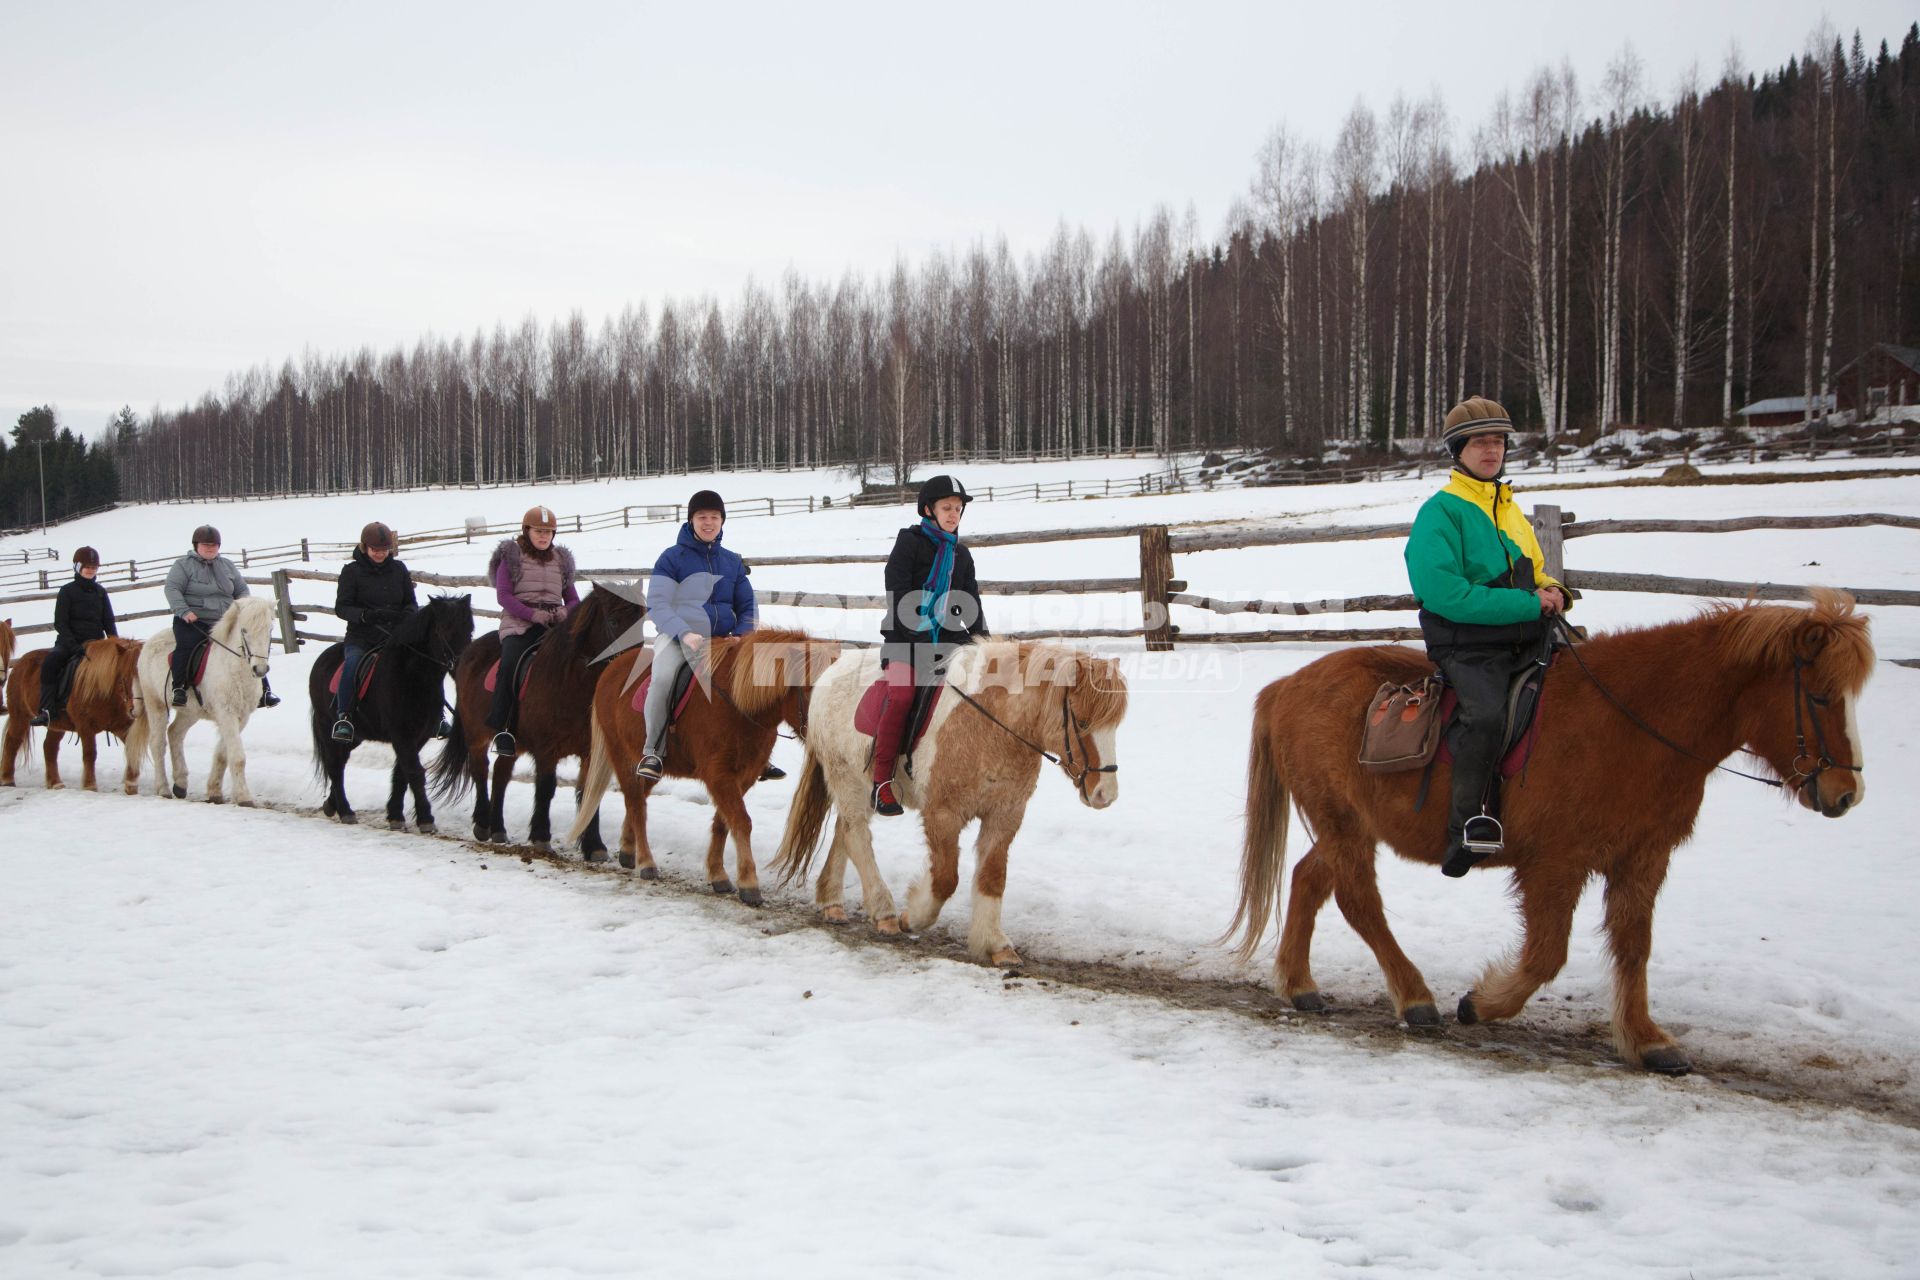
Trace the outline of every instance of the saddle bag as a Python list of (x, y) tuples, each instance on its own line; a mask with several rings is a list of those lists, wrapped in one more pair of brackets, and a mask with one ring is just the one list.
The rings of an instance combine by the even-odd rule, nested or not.
[(1438, 678), (1431, 677), (1409, 685), (1382, 684), (1368, 705), (1358, 763), (1368, 772), (1384, 774), (1423, 768), (1433, 756), (1439, 743), (1442, 720), (1440, 710), (1444, 685)]

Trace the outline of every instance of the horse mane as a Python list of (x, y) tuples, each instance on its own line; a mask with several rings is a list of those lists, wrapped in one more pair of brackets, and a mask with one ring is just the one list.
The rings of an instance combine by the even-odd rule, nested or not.
[[(1015, 653), (1021, 688), (1032, 688), (1043, 685), (1066, 689), (1069, 705), (1088, 732), (1117, 725), (1126, 714), (1128, 693), (1118, 662), (1066, 646), (1032, 641), (983, 641), (981, 647), (1003, 647)], [(1026, 701), (1026, 732), (1036, 734), (1058, 729), (1058, 708), (1050, 696)], [(1005, 676), (997, 673), (991, 657), (986, 658), (989, 684), (1002, 682)]]
[(10, 664), (14, 656), (16, 642), (12, 620), (0, 621), (0, 669)]
[[(623, 604), (641, 613), (641, 608), (596, 582), (582, 599), (580, 605), (571, 611), (564, 625), (551, 632), (547, 645), (552, 646), (556, 652), (571, 654), (591, 635), (590, 629), (598, 624), (603, 616), (612, 616)], [(602, 645), (616, 637), (610, 634)]]
[[(800, 631), (784, 629), (757, 629), (729, 644), (722, 642), (716, 649), (715, 679), (724, 680), (728, 694), (743, 714), (753, 718), (776, 707), (796, 685), (813, 685), (839, 654), (837, 642), (817, 640)], [(794, 662), (804, 664), (795, 677)]]
[(273, 606), (265, 597), (249, 595), (239, 598), (214, 625), (213, 636), (224, 644), (232, 641), (235, 629), (246, 630), (253, 626), (253, 620), (241, 621), (243, 614), (258, 614), (271, 621)]
[(429, 639), (433, 626), (440, 614), (464, 601), (470, 602), (470, 597), (445, 594), (433, 595), (420, 607), (407, 613), (393, 628), (389, 638), (392, 643), (422, 645)]
[(1817, 690), (1851, 696), (1857, 694), (1873, 670), (1876, 658), (1870, 637), (1870, 618), (1856, 612), (1854, 599), (1844, 591), (1821, 587), (1809, 588), (1811, 608), (1782, 605), (1711, 603), (1702, 611), (1705, 617), (1723, 622), (1725, 656), (1734, 664), (1788, 670), (1798, 657), (1810, 661), (1810, 684)]
[(84, 657), (75, 676), (71, 697), (76, 702), (93, 702), (108, 699), (119, 681), (137, 679), (137, 662), (143, 643), (136, 640), (108, 637), (86, 643)]

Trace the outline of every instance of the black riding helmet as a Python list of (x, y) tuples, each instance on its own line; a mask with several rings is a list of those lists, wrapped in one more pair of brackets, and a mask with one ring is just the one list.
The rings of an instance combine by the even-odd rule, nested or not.
[(966, 505), (973, 500), (956, 478), (946, 474), (940, 474), (927, 479), (920, 488), (917, 501), (917, 513), (925, 518), (930, 518), (933, 505), (944, 498), (957, 497)]

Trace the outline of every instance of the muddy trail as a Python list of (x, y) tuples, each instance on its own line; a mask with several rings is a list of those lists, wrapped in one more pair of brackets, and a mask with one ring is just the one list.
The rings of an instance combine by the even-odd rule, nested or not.
[[(1548, 993), (1537, 995), (1518, 1019), (1504, 1024), (1464, 1026), (1454, 1022), (1446, 996), (1440, 997), (1446, 1024), (1438, 1030), (1412, 1030), (1399, 1021), (1384, 993), (1358, 1003), (1340, 1003), (1340, 992), (1326, 992), (1331, 1006), (1325, 1013), (1301, 1014), (1263, 985), (1247, 981), (1201, 978), (1112, 962), (1049, 958), (1024, 949), (1022, 965), (1002, 972), (1002, 987), (1010, 992), (1041, 990), (1096, 999), (1112, 996), (1151, 1000), (1172, 1010), (1230, 1015), (1258, 1023), (1278, 1039), (1294, 1035), (1332, 1036), (1377, 1052), (1455, 1054), (1490, 1068), (1517, 1071), (1565, 1070), (1617, 1074), (1630, 1071), (1612, 1052), (1606, 1012)], [(539, 864), (565, 875), (610, 876), (638, 893), (671, 893), (702, 905), (724, 924), (757, 926), (767, 937), (807, 929), (852, 950), (878, 950), (899, 959), (928, 960), (975, 966), (962, 941), (949, 935), (945, 925), (925, 935), (888, 938), (869, 929), (856, 904), (849, 904), (850, 924), (824, 924), (811, 903), (787, 894), (771, 896), (761, 908), (745, 908), (734, 897), (714, 894), (705, 881), (662, 867), (662, 879), (642, 882), (613, 861), (589, 865), (575, 855), (522, 844), (483, 844), (468, 837), (463, 815), (456, 830), (388, 832), (378, 811), (360, 815), (367, 830), (409, 840), (433, 839), (485, 864)], [(1911, 1068), (1885, 1057), (1849, 1054), (1841, 1048), (1796, 1060), (1786, 1051), (1763, 1065), (1720, 1058), (1687, 1041), (1685, 1025), (1668, 1024), (1693, 1060), (1693, 1083), (1784, 1106), (1847, 1109), (1920, 1130), (1920, 1103), (1907, 1096)], [(258, 807), (299, 818), (334, 824), (315, 807), (261, 802)]]

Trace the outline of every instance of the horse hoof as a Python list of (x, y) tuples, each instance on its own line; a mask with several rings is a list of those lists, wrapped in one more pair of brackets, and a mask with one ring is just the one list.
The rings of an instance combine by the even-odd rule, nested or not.
[(481, 843), (489, 842), (491, 838), (491, 829), (484, 825), (477, 824), (473, 827), (472, 834), (474, 840)]
[(994, 966), (1002, 968), (1010, 968), (1019, 967), (1023, 962), (1022, 958), (1014, 947), (1009, 946), (998, 949), (992, 953), (991, 961)]
[(237, 802), (238, 806), (242, 808), (253, 809), (257, 807), (256, 803), (250, 799)]
[(609, 860), (605, 850), (582, 850), (583, 861), (592, 864), (604, 863)]
[(357, 825), (359, 820), (356, 813), (349, 811), (341, 811), (336, 815), (339, 822), (343, 825)]
[(437, 833), (437, 827), (433, 821), (416, 822), (415, 829), (417, 833), (431, 835)]
[(1442, 1026), (1441, 1018), (1436, 1007), (1431, 1003), (1423, 1003), (1407, 1007), (1402, 1014), (1402, 1018), (1410, 1028), (1420, 1030), (1437, 1030)]
[(220, 805), (225, 803), (223, 796), (215, 795), (209, 795), (206, 799), (206, 803), (213, 805)]
[(542, 839), (530, 839), (527, 843), (531, 850), (541, 853), (552, 853), (552, 845), (550, 840)]
[(824, 923), (835, 924), (844, 924), (848, 922), (848, 914), (843, 906), (830, 906), (822, 910), (821, 918)]
[(621, 850), (618, 855), (618, 862), (623, 869), (629, 870), (633, 870), (636, 864), (636, 859), (632, 852), (625, 850)]
[(185, 787), (180, 785), (174, 785), (171, 789), (172, 798), (185, 800), (187, 797), (187, 791)]
[(1469, 992), (1461, 997), (1456, 1012), (1458, 1022), (1463, 1025), (1476, 1025), (1480, 1019), (1474, 1003), (1474, 992)]
[(649, 865), (638, 870), (637, 874), (639, 879), (650, 881), (657, 881), (661, 879), (661, 874), (657, 866)]
[(404, 819), (393, 818), (389, 817), (386, 821), (387, 828), (391, 831), (403, 831), (405, 827)]
[(321, 810), (322, 815), (329, 818), (336, 816), (336, 810), (333, 803), (330, 799), (322, 803)]
[(710, 882), (711, 889), (717, 895), (728, 895), (734, 893), (734, 886), (730, 880), (724, 878)]
[(756, 887), (744, 887), (739, 890), (739, 899), (742, 904), (749, 907), (757, 908), (763, 906), (763, 897), (760, 890)]
[(47, 785), (47, 790), (60, 790), (65, 789), (65, 783), (57, 781), (50, 781)]
[(874, 926), (877, 932), (884, 935), (895, 936), (902, 934), (903, 930), (901, 922), (897, 916), (887, 916), (874, 921)]
[(1305, 991), (1290, 997), (1290, 1003), (1296, 1011), (1308, 1013), (1324, 1013), (1328, 1011), (1329, 1005), (1325, 998), (1317, 991)]
[(1645, 1051), (1641, 1056), (1641, 1066), (1650, 1072), (1675, 1077), (1688, 1075), (1691, 1071), (1691, 1063), (1684, 1053), (1675, 1046), (1669, 1045)]

